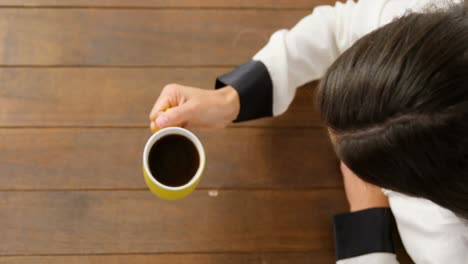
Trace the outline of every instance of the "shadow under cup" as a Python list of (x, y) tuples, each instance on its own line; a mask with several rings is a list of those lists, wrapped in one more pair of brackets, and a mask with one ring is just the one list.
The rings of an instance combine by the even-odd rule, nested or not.
[[(191, 193), (195, 188), (199, 182), (205, 166), (205, 153), (202, 145), (200, 141), (193, 133), (186, 129), (177, 127), (169, 127), (158, 131), (150, 137), (145, 146), (143, 157), (143, 173), (146, 184), (151, 191), (160, 198), (168, 200), (175, 200), (183, 198)], [(156, 156), (162, 159), (175, 159), (170, 165), (173, 166), (175, 171), (182, 169), (181, 166), (177, 166), (178, 162), (184, 161), (181, 159), (188, 158), (183, 156), (177, 157), (173, 155), (177, 153), (169, 153), (165, 156), (164, 150), (172, 146), (169, 144), (178, 144), (176, 143), (164, 142), (167, 146), (164, 148), (159, 145), (169, 138), (179, 138), (179, 144), (183, 141), (191, 143), (192, 149), (195, 148), (198, 155), (198, 165), (193, 172), (188, 171), (186, 172), (194, 175), (189, 175), (190, 179), (180, 186), (174, 186), (162, 178), (152, 174), (155, 168), (152, 167), (154, 162), (150, 163), (150, 156), (152, 160), (154, 160), (153, 153), (158, 148), (163, 151)], [(170, 173), (170, 168), (166, 168), (168, 172), (166, 173)], [(165, 175), (170, 177), (172, 175)]]

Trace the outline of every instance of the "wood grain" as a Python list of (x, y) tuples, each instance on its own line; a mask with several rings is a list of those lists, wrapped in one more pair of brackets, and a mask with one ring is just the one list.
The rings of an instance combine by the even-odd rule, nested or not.
[[(224, 68), (53, 68), (0, 68), (0, 82), (2, 86), (0, 90), (0, 127), (17, 126), (132, 126), (147, 127), (149, 122), (148, 115), (162, 88), (168, 83), (178, 83), (213, 90), (215, 78), (232, 69), (224, 66)], [(304, 127), (316, 127), (321, 125), (319, 116), (314, 105), (315, 84), (299, 89), (295, 100), (286, 114), (274, 119), (267, 119), (243, 124), (247, 126)]]
[(28, 9), (6, 8), (0, 10), (0, 65), (112, 65), (116, 66), (149, 65), (167, 66), (182, 65), (238, 65), (250, 59), (268, 40), (273, 31), (283, 28), (289, 28), (311, 11), (305, 10), (276, 11), (272, 10), (191, 10), (99, 9)]
[(155, 198), (149, 191), (75, 192), (0, 192), (0, 232), (0, 255), (49, 254), (101, 254), (124, 253), (231, 252), (273, 252), (333, 250), (331, 217), (335, 213), (347, 210), (343, 190), (323, 190), (321, 191), (220, 191), (216, 197), (209, 195), (207, 191), (197, 191), (187, 198), (176, 202), (168, 202)]
[(135, 255), (75, 256), (52, 256), (0, 257), (0, 264), (93, 264), (153, 264), (157, 263), (166, 264), (221, 264), (299, 264), (322, 263), (332, 263), (336, 260), (332, 251), (323, 250), (319, 251), (302, 253), (282, 253), (224, 254), (169, 254), (147, 255)]
[[(145, 189), (141, 168), (144, 145), (151, 134), (148, 129), (0, 129), (0, 144), (2, 148), (0, 155), (0, 190), (41, 189)], [(195, 132), (203, 142), (207, 157), (206, 169), (199, 188), (245, 188), (249, 189), (290, 188), (297, 189), (327, 187), (338, 187), (342, 185), (337, 162), (325, 131), (314, 129), (272, 129), (232, 128), (232, 129), (209, 131), (200, 130)]]
[(225, 130), (211, 131), (195, 130), (204, 144), (208, 159), (207, 168), (199, 189), (186, 199), (176, 202), (161, 201), (146, 190), (141, 173), (141, 151), (150, 134), (147, 128), (149, 110), (165, 84), (175, 82), (210, 89), (216, 76), (247, 60), (265, 44), (274, 30), (291, 27), (317, 5), (335, 3), (331, 0), (232, 0), (182, 0), (178, 1), (160, 0), (0, 0), (0, 147), (0, 264), (111, 263), (166, 263), (185, 264), (244, 263), (257, 264), (334, 263), (331, 216), (347, 209), (337, 162), (313, 105), (314, 84), (300, 90), (288, 113), (278, 118), (244, 123)]
[(175, 1), (171, 0), (69, 0), (65, 1), (61, 0), (0, 0), (0, 6), (14, 6), (37, 7), (45, 6), (54, 7), (123, 7), (127, 8), (132, 7), (143, 7), (166, 8), (261, 8), (279, 8), (310, 9), (318, 5), (333, 4), (337, 1), (331, 0), (253, 0), (179, 0)]

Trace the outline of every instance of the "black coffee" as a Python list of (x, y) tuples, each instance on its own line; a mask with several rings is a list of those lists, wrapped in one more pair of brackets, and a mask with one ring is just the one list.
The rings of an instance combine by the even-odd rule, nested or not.
[(173, 187), (182, 186), (189, 182), (196, 173), (199, 166), (199, 155), (196, 147), (192, 141), (181, 135), (167, 135), (158, 140), (152, 147), (149, 154), (148, 161), (150, 172), (157, 181), (165, 185)]

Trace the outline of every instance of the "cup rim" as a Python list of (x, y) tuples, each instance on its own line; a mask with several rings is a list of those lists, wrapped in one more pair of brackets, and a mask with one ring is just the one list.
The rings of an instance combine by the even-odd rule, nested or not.
[[(197, 136), (196, 136), (190, 131), (184, 128), (176, 127), (168, 127), (159, 130), (150, 137), (145, 146), (143, 154), (143, 163), (145, 171), (149, 177), (152, 182), (161, 188), (172, 191), (178, 191), (186, 189), (194, 184), (200, 178), (205, 166), (205, 154), (203, 146)], [(181, 186), (174, 187), (165, 185), (156, 180), (154, 176), (151, 173), (148, 163), (149, 152), (152, 146), (160, 139), (165, 136), (170, 134), (181, 135), (192, 141), (197, 149), (200, 159), (199, 166), (195, 174), (190, 181), (185, 184)]]

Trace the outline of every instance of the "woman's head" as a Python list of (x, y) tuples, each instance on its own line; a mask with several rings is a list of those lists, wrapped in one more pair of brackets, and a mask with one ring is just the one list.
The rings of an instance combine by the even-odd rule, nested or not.
[(323, 118), (333, 134), (337, 155), (346, 165), (364, 180), (376, 185), (415, 196), (427, 198), (455, 212), (468, 219), (468, 13), (466, 8), (459, 5), (443, 11), (434, 11), (424, 14), (409, 14), (373, 32), (359, 40), (349, 49), (331, 66), (323, 80), (319, 92), (319, 104)]

